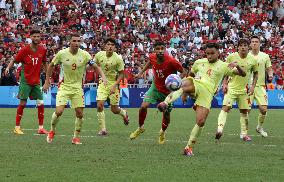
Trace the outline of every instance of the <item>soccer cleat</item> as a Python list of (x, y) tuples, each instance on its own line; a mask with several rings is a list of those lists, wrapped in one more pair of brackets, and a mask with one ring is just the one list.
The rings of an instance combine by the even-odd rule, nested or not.
[(24, 134), (22, 130), (20, 129), (22, 128), (15, 128), (14, 131), (15, 134), (20, 135)]
[(247, 135), (243, 136), (242, 140), (243, 138), (243, 141), (248, 142), (252, 141), (251, 137)]
[(267, 137), (268, 136), (267, 132), (264, 131), (262, 127), (258, 126), (256, 129), (256, 133), (257, 132), (263, 137)]
[(221, 138), (223, 134), (222, 130), (218, 129), (217, 130), (215, 137), (216, 140), (220, 140), (220, 138)]
[(165, 142), (165, 132), (164, 131), (160, 131), (159, 138), (159, 142), (158, 140), (159, 144), (164, 144)]
[(73, 137), (72, 140), (72, 144), (79, 145), (83, 144), (80, 142), (80, 138), (78, 137)]
[(169, 105), (165, 102), (162, 102), (158, 104), (157, 107), (160, 112), (165, 112), (167, 110), (168, 106)]
[(130, 139), (135, 139), (136, 138), (146, 130), (144, 128), (140, 128), (139, 126), (139, 128), (134, 131), (134, 132), (130, 134)]
[(48, 134), (48, 132), (43, 128), (39, 129), (38, 128), (37, 134)]
[(188, 157), (192, 157), (194, 155), (192, 151), (192, 148), (187, 146), (187, 147), (184, 148), (184, 153), (183, 154)]
[(47, 136), (47, 139), (46, 139), (48, 143), (52, 143), (52, 142), (54, 138), (55, 132), (54, 131), (50, 131)]
[(107, 131), (105, 130), (101, 130), (98, 132), (98, 136), (104, 136), (108, 135)]
[(130, 124), (129, 123), (129, 117), (127, 112), (126, 110), (126, 114), (124, 118), (123, 118), (125, 126), (126, 125)]

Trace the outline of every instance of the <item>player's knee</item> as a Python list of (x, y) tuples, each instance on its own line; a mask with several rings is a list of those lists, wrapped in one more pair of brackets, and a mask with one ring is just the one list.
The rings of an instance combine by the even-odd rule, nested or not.
[(199, 127), (203, 127), (205, 123), (205, 120), (203, 119), (199, 119), (197, 120), (197, 124)]
[(262, 108), (261, 110), (260, 108), (260, 112), (262, 115), (266, 115), (267, 111), (267, 108)]
[(79, 111), (81, 112), (76, 112), (76, 116), (77, 118), (82, 119), (83, 117), (83, 112)]
[(63, 114), (63, 110), (57, 110), (55, 113), (57, 117), (59, 117)]
[(25, 107), (27, 102), (26, 100), (21, 100), (19, 104), (20, 105), (23, 107)]
[(226, 112), (229, 112), (231, 108), (232, 107), (227, 106), (223, 106), (222, 110)]
[(44, 101), (42, 100), (36, 100), (37, 107), (38, 106), (44, 105)]
[(98, 112), (102, 112), (104, 108), (103, 105), (104, 104), (97, 104), (97, 110)]
[(111, 106), (111, 111), (115, 114), (119, 114), (120, 112), (120, 110), (118, 106)]

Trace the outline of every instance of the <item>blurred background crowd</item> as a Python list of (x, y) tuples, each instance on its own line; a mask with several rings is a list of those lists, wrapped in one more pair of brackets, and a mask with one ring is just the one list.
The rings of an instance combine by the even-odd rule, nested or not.
[[(261, 49), (270, 55), (274, 71), (274, 81), (268, 85), (268, 89), (283, 89), (284, 59), (284, 0), (161, 0), (93, 0), (87, 1), (77, 0), (0, 0), (0, 85), (17, 85), (19, 80), (20, 65), (15, 65), (8, 76), (4, 76), (3, 71), (22, 46), (31, 42), (28, 31), (35, 28), (42, 31), (42, 42), (48, 49), (47, 61), (51, 61), (55, 53), (68, 46), (68, 37), (71, 32), (80, 32), (83, 39), (81, 47), (93, 55), (103, 49), (103, 40), (107, 37), (116, 38), (117, 52), (121, 54), (125, 63), (125, 71), (126, 79), (129, 84), (137, 83), (141, 85), (149, 83), (153, 80), (153, 71), (149, 70), (145, 73), (144, 77), (138, 80), (134, 79), (133, 75), (139, 72), (147, 60), (147, 56), (153, 51), (153, 45), (156, 40), (163, 40), (166, 44), (166, 51), (186, 67), (204, 55), (203, 45), (209, 42), (218, 42), (222, 45), (220, 59), (224, 60), (227, 55), (236, 51), (236, 43), (241, 38), (248, 38), (252, 35), (258, 35), (261, 40)], [(98, 76), (92, 68), (88, 68), (85, 77), (85, 83), (93, 83), (98, 81)], [(52, 82), (57, 83), (60, 70), (57, 66), (52, 75)], [(44, 80), (44, 72), (41, 76)]]

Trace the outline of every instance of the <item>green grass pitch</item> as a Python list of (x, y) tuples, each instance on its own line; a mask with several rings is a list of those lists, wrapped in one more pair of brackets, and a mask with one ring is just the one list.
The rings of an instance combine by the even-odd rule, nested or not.
[[(267, 182), (276, 181), (284, 181), (284, 129), (283, 110), (269, 110), (265, 128), (268, 132), (269, 138), (261, 138), (255, 131), (258, 110), (251, 111), (249, 126), (253, 141), (249, 143), (245, 143), (239, 139), (239, 112), (235, 109), (229, 114), (225, 132), (220, 144), (216, 144), (214, 140), (219, 109), (212, 109), (204, 129), (193, 151), (195, 156), (190, 158), (182, 155), (182, 151), (187, 142), (191, 130), (195, 123), (195, 112), (191, 109), (174, 109), (172, 113), (172, 120), (166, 135), (167, 142), (163, 145), (158, 145), (158, 135), (161, 125), (161, 113), (156, 114), (156, 109), (149, 109), (145, 125), (146, 132), (135, 140), (129, 140), (129, 134), (137, 128), (138, 109), (128, 109), (131, 121), (130, 126), (124, 126), (120, 117), (111, 113), (106, 108), (106, 123), (110, 135), (106, 137), (97, 136), (98, 126), (95, 109), (85, 109), (85, 119), (82, 134), (81, 132), (83, 145), (75, 146), (71, 144), (71, 140), (74, 127), (74, 110), (66, 109), (57, 127), (57, 134), (52, 144), (46, 143), (46, 136), (36, 135), (37, 123), (37, 109), (25, 109), (22, 124), (25, 134), (17, 137), (13, 132), (16, 109), (6, 109), (0, 108), (0, 181), (29, 181), (151, 181), (231, 181)], [(49, 130), (51, 115), (54, 109), (45, 109), (45, 128)]]

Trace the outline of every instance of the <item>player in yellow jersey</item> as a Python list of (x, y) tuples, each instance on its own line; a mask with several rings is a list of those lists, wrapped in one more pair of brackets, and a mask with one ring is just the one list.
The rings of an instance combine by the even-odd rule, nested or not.
[(71, 34), (70, 47), (62, 50), (57, 53), (49, 65), (46, 75), (46, 79), (45, 83), (43, 87), (44, 92), (47, 92), (50, 85), (50, 79), (49, 79), (53, 69), (56, 64), (61, 64), (63, 71), (63, 75), (61, 77), (56, 98), (56, 110), (53, 114), (51, 120), (51, 129), (47, 137), (47, 142), (50, 143), (53, 141), (55, 133), (56, 125), (59, 121), (59, 117), (63, 114), (64, 109), (70, 99), (71, 102), (71, 107), (75, 109), (76, 116), (75, 123), (75, 127), (74, 136), (72, 140), (72, 144), (81, 144), (80, 140), (79, 135), (81, 131), (83, 120), (83, 108), (85, 107), (84, 100), (84, 95), (82, 85), (83, 76), (85, 72), (86, 68), (86, 63), (92, 66), (98, 71), (102, 78), (102, 79), (106, 85), (107, 83), (106, 77), (102, 71), (92, 59), (91, 55), (87, 52), (83, 50), (79, 49), (81, 43), (81, 39), (79, 34)]
[(265, 53), (260, 51), (260, 40), (258, 36), (252, 36), (251, 39), (251, 50), (249, 54), (250, 54), (256, 58), (258, 62), (258, 80), (253, 94), (249, 97), (252, 104), (255, 100), (258, 106), (259, 112), (260, 112), (258, 116), (258, 124), (256, 128), (256, 130), (261, 136), (266, 137), (267, 137), (267, 132), (265, 132), (262, 126), (265, 121), (266, 117), (268, 103), (268, 99), (266, 91), (266, 84), (265, 80), (266, 74), (267, 72), (268, 77), (268, 81), (271, 82), (273, 78), (273, 72), (271, 62), (268, 54)]
[[(249, 96), (253, 94), (255, 86), (257, 81), (258, 75), (258, 71), (257, 60), (253, 56), (249, 54), (249, 41), (245, 39), (240, 39), (237, 46), (238, 52), (230, 54), (227, 58), (227, 63), (235, 62), (236, 61), (238, 65), (242, 67), (246, 72), (246, 77), (234, 76), (229, 78), (225, 78), (223, 83), (224, 98), (223, 102), (223, 106), (218, 118), (218, 126), (215, 139), (219, 140), (223, 134), (223, 130), (225, 125), (228, 113), (232, 107), (233, 103), (236, 101), (238, 105), (240, 112), (240, 116), (241, 132), (240, 137), (245, 141), (252, 141), (248, 133), (248, 112), (251, 107)], [(253, 72), (253, 81), (248, 91), (248, 85), (250, 78), (251, 72)]]
[(120, 94), (118, 85), (120, 81), (124, 75), (124, 63), (121, 55), (114, 52), (115, 48), (115, 40), (111, 38), (105, 39), (105, 51), (98, 52), (95, 56), (95, 60), (97, 64), (103, 71), (108, 81), (108, 85), (99, 84), (97, 92), (97, 114), (100, 130), (98, 135), (102, 136), (107, 135), (107, 132), (105, 123), (104, 102), (109, 98), (111, 110), (114, 114), (119, 114), (123, 119), (126, 126), (129, 122), (127, 111), (119, 107)]
[[(181, 89), (172, 93), (168, 95), (164, 102), (162, 102), (158, 105), (158, 109), (163, 112), (166, 110), (170, 103), (172, 103), (181, 96), (183, 101), (186, 101), (187, 95), (195, 99), (195, 104), (194, 108), (196, 112), (196, 123), (192, 131), (187, 145), (184, 150), (184, 155), (189, 156), (193, 156), (192, 148), (195, 143), (200, 135), (210, 110), (211, 104), (214, 94), (217, 90), (220, 83), (224, 76), (231, 76), (235, 75), (246, 76), (246, 74), (244, 70), (234, 62), (226, 63), (218, 59), (219, 57), (219, 45), (216, 43), (208, 43), (206, 46), (205, 53), (207, 58), (197, 60), (192, 67), (191, 70), (190, 77), (183, 79), (183, 81)], [(191, 77), (192, 76), (196, 78)]]

